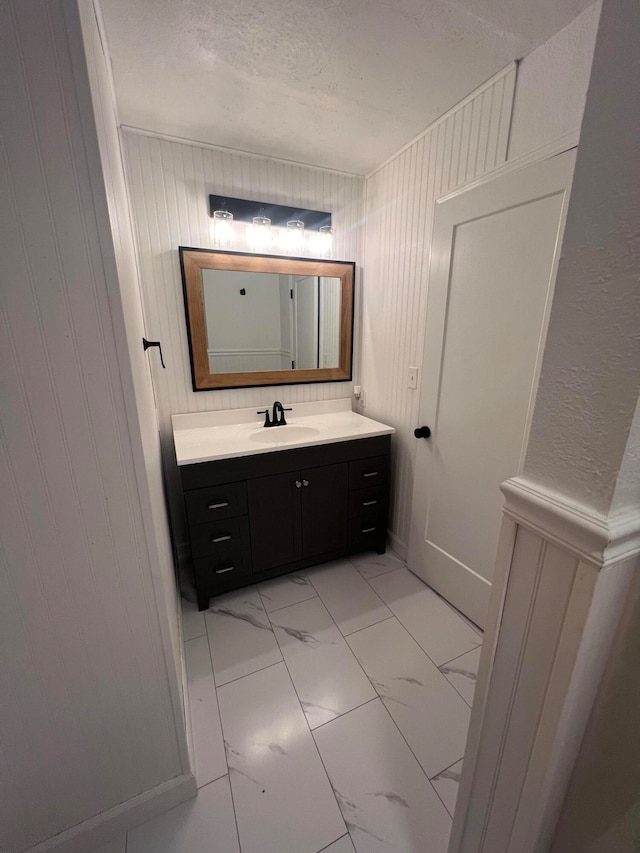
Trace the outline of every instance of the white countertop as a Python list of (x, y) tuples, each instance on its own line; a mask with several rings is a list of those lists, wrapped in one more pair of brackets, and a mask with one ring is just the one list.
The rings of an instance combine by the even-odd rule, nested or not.
[(285, 408), (291, 406), (292, 411), (285, 413), (287, 426), (264, 428), (264, 416), (256, 413), (261, 407), (172, 415), (173, 435), (178, 466), (302, 447), (332, 443), (391, 434), (395, 432), (394, 428), (365, 417), (351, 410), (351, 398), (337, 400), (291, 404), (282, 401)]

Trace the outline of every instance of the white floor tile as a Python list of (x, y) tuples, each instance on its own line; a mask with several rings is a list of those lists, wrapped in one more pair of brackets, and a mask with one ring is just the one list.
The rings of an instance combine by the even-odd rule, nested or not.
[(121, 836), (97, 848), (93, 849), (90, 853), (126, 853), (126, 833)]
[(373, 578), (368, 582), (394, 613), (436, 665), (440, 665), (478, 646), (481, 642), (479, 635), (470, 627), (438, 596), (416, 576), (407, 569), (402, 568)]
[(451, 824), (450, 817), (381, 702), (375, 700), (315, 730), (314, 735), (355, 846), (358, 853), (405, 851), (445, 853)]
[(314, 728), (374, 698), (376, 694), (349, 647), (320, 599), (317, 597), (270, 614), (274, 631), (310, 727)]
[(451, 816), (453, 817), (456, 802), (458, 794), (463, 763), (461, 759), (456, 764), (441, 772), (435, 777), (431, 781), (438, 794), (444, 803)]
[(366, 578), (376, 577), (377, 576), (404, 566), (403, 562), (393, 554), (387, 553), (380, 555), (374, 552), (368, 552), (349, 558), (362, 576)]
[(196, 604), (181, 598), (183, 633), (184, 642), (206, 635), (206, 631), (204, 611), (198, 611)]
[(481, 648), (479, 647), (441, 666), (440, 670), (470, 706), (472, 705), (480, 658)]
[(195, 762), (195, 774), (198, 788), (226, 774), (227, 770), (225, 753), (207, 635), (185, 642), (185, 656), (191, 729)]
[(281, 661), (282, 657), (258, 592), (254, 586), (214, 598), (205, 616), (207, 629), (209, 635), (215, 681), (217, 686), (221, 685)]
[(348, 636), (348, 642), (383, 700), (385, 705), (428, 776), (431, 777), (463, 756), (470, 715), (469, 707), (445, 679), (438, 669), (396, 619), (390, 619)]
[(322, 850), (321, 853), (355, 853), (355, 849), (349, 835), (348, 834)]
[(129, 831), (126, 853), (219, 853), (239, 853), (240, 849), (238, 842), (234, 813), (228, 777), (224, 776), (199, 790), (197, 798), (184, 803)]
[(301, 572), (295, 572), (279, 578), (259, 584), (258, 587), (265, 609), (268, 613), (280, 608), (288, 606), (315, 597), (317, 593), (305, 574)]
[(330, 563), (308, 572), (310, 580), (341, 631), (345, 635), (361, 629), (393, 615), (355, 568), (350, 561), (343, 560)]
[(218, 688), (218, 694), (240, 840), (243, 853), (264, 853), (268, 851), (296, 851), (300, 853), (315, 853), (343, 835), (345, 827), (284, 662)]

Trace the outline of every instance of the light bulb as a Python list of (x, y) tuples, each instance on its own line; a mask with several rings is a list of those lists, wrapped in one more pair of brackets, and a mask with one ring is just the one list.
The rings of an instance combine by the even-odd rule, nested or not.
[(310, 247), (313, 254), (318, 257), (327, 257), (331, 256), (333, 247), (333, 237), (334, 231), (333, 227), (329, 225), (324, 225), (317, 232), (313, 232), (310, 236)]
[(267, 250), (271, 247), (272, 239), (271, 220), (265, 216), (260, 215), (253, 218), (252, 225), (249, 234), (249, 243), (253, 251), (260, 252)]
[(232, 245), (233, 239), (233, 214), (225, 210), (216, 210), (213, 215), (213, 235), (214, 243), (217, 248), (228, 248)]
[(300, 253), (303, 247), (304, 237), (304, 223), (300, 220), (291, 220), (287, 222), (287, 227), (282, 233), (282, 248), (289, 254), (295, 254)]

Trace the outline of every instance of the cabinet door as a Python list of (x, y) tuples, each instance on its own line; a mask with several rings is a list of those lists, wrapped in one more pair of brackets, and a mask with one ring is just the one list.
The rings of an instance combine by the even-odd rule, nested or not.
[(302, 488), (296, 487), (296, 482), (300, 482), (299, 472), (293, 472), (248, 480), (248, 494), (253, 572), (259, 572), (293, 562), (302, 558), (302, 546), (300, 530), (300, 509)]
[(318, 468), (303, 470), (300, 475), (304, 484), (302, 491), (302, 536), (304, 557), (308, 558), (346, 548), (347, 543), (348, 493), (348, 463), (339, 463)]

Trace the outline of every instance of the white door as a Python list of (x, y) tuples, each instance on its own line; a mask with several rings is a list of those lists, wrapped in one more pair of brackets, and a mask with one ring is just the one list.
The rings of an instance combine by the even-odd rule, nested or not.
[(318, 278), (314, 276), (303, 276), (295, 279), (294, 290), (295, 351), (295, 369), (309, 369), (318, 367)]
[(575, 157), (574, 150), (495, 177), (438, 202), (435, 210), (419, 422), (432, 430), (429, 439), (417, 438), (416, 459), (408, 567), (478, 625), (484, 624), (501, 520), (502, 499), (499, 483), (521, 471), (527, 442)]

